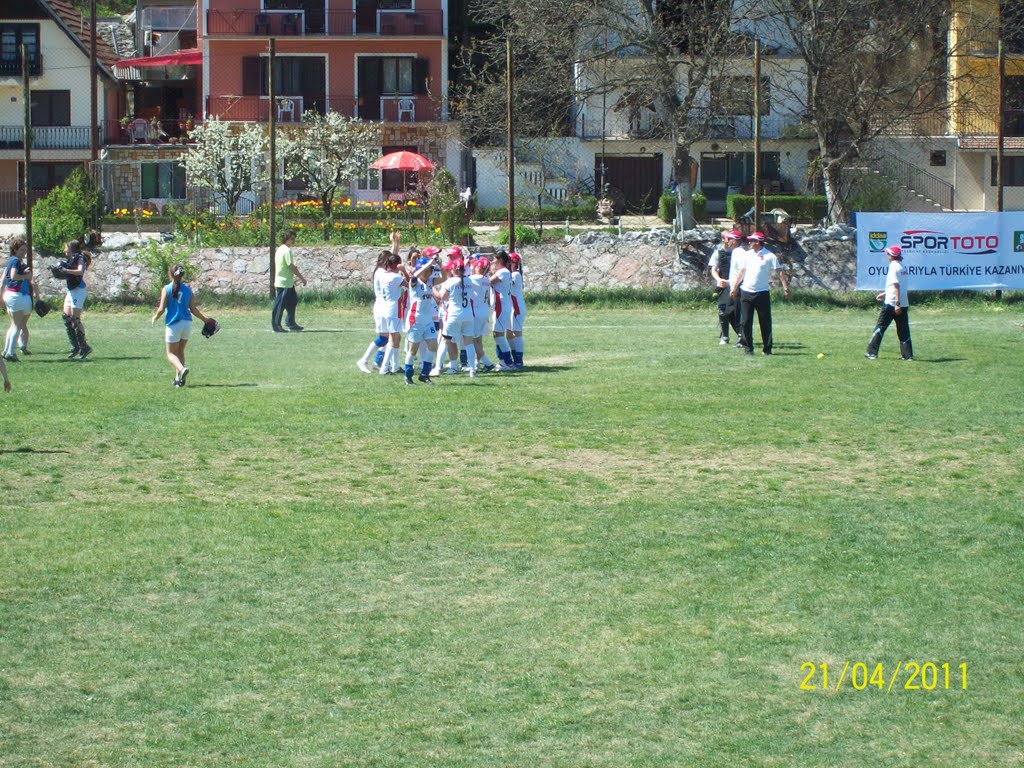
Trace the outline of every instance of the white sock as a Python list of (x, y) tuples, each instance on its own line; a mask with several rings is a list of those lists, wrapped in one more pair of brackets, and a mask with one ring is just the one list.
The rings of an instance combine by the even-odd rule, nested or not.
[(476, 351), (475, 346), (471, 344), (466, 348), (467, 354), (467, 364), (470, 371), (473, 372), (476, 367)]
[(368, 363), (373, 356), (379, 348), (375, 342), (371, 342), (368, 347), (366, 351), (360, 361), (364, 364)]
[(392, 354), (397, 351), (391, 346), (389, 342), (385, 349), (384, 355), (381, 364), (379, 372), (381, 376), (386, 374), (391, 364)]

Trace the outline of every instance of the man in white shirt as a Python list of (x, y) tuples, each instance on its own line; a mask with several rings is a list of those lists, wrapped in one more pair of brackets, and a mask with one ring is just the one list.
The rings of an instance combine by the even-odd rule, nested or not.
[(865, 357), (876, 360), (884, 333), (891, 323), (895, 320), (902, 358), (907, 361), (913, 361), (913, 356), (908, 314), (909, 303), (908, 298), (907, 271), (902, 262), (902, 252), (900, 246), (890, 246), (883, 251), (890, 258), (885, 286), (885, 290), (876, 296), (876, 300), (883, 302), (876, 326), (869, 341)]
[(778, 272), (786, 299), (790, 298), (788, 274), (776, 255), (764, 248), (765, 235), (759, 231), (747, 236), (748, 247), (744, 253), (735, 278), (730, 283), (733, 300), (739, 299), (741, 310), (740, 342), (745, 354), (753, 355), (752, 329), (754, 311), (757, 313), (764, 355), (772, 355), (772, 325), (769, 283), (771, 272)]

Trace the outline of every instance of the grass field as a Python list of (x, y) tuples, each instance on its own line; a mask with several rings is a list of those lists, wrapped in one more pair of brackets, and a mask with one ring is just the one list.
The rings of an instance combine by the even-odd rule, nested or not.
[(314, 332), (281, 336), (269, 332), (269, 310), (216, 310), (222, 334), (189, 343), (190, 385), (175, 390), (160, 335), (143, 311), (85, 315), (95, 355), (83, 364), (63, 361), (63, 328), (54, 317), (33, 321), (32, 357), (10, 367), (15, 392), (0, 399), (3, 434), (0, 468), (0, 766), (868, 766), (1007, 766), (1024, 764), (1024, 512), (1024, 306), (933, 304), (910, 310), (917, 361), (901, 363), (892, 330), (876, 362), (862, 358), (875, 311), (784, 307), (776, 300), (776, 355), (750, 358), (718, 345), (713, 309), (549, 310), (530, 314), (525, 373), (441, 380), (432, 388), (359, 373), (353, 362), (371, 338), (369, 310), (300, 309), (299, 320)]

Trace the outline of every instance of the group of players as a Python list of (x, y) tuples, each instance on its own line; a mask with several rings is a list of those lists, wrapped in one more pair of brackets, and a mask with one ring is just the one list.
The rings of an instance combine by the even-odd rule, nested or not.
[[(469, 255), (456, 245), (445, 251), (435, 247), (410, 248), (404, 264), (400, 254), (400, 232), (391, 234), (392, 249), (381, 251), (373, 275), (375, 329), (378, 334), (355, 365), (363, 372), (372, 373), (375, 367), (381, 375), (404, 374), (405, 385), (432, 384), (432, 376), (453, 375), (465, 369), (472, 379), (480, 372), (523, 370), (523, 331), (526, 309), (523, 293), (522, 264), (518, 254), (501, 251), (491, 259), (479, 254)], [(493, 334), (497, 362), (491, 360), (484, 347), (484, 338)], [(405, 359), (400, 367), (401, 335), (406, 334)]]

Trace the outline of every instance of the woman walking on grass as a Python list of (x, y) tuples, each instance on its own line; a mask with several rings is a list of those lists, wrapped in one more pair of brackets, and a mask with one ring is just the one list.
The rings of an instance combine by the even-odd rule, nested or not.
[(165, 329), (166, 354), (168, 361), (175, 370), (173, 384), (176, 388), (185, 386), (189, 370), (185, 364), (185, 348), (191, 333), (193, 314), (205, 323), (209, 322), (209, 318), (199, 311), (195, 304), (194, 294), (191, 288), (183, 282), (185, 271), (183, 264), (177, 263), (170, 267), (168, 274), (171, 282), (162, 289), (159, 303), (151, 321), (155, 323), (166, 310)]
[(27, 324), (31, 314), (34, 285), (32, 281), (32, 270), (27, 266), (26, 258), (28, 247), (25, 241), (17, 239), (12, 242), (10, 257), (4, 269), (3, 280), (4, 289), (3, 296), (7, 311), (11, 318), (11, 325), (7, 332), (2, 358), (9, 361), (18, 362), (17, 352), (18, 348), (25, 355), (30, 354), (27, 347), (29, 335)]

